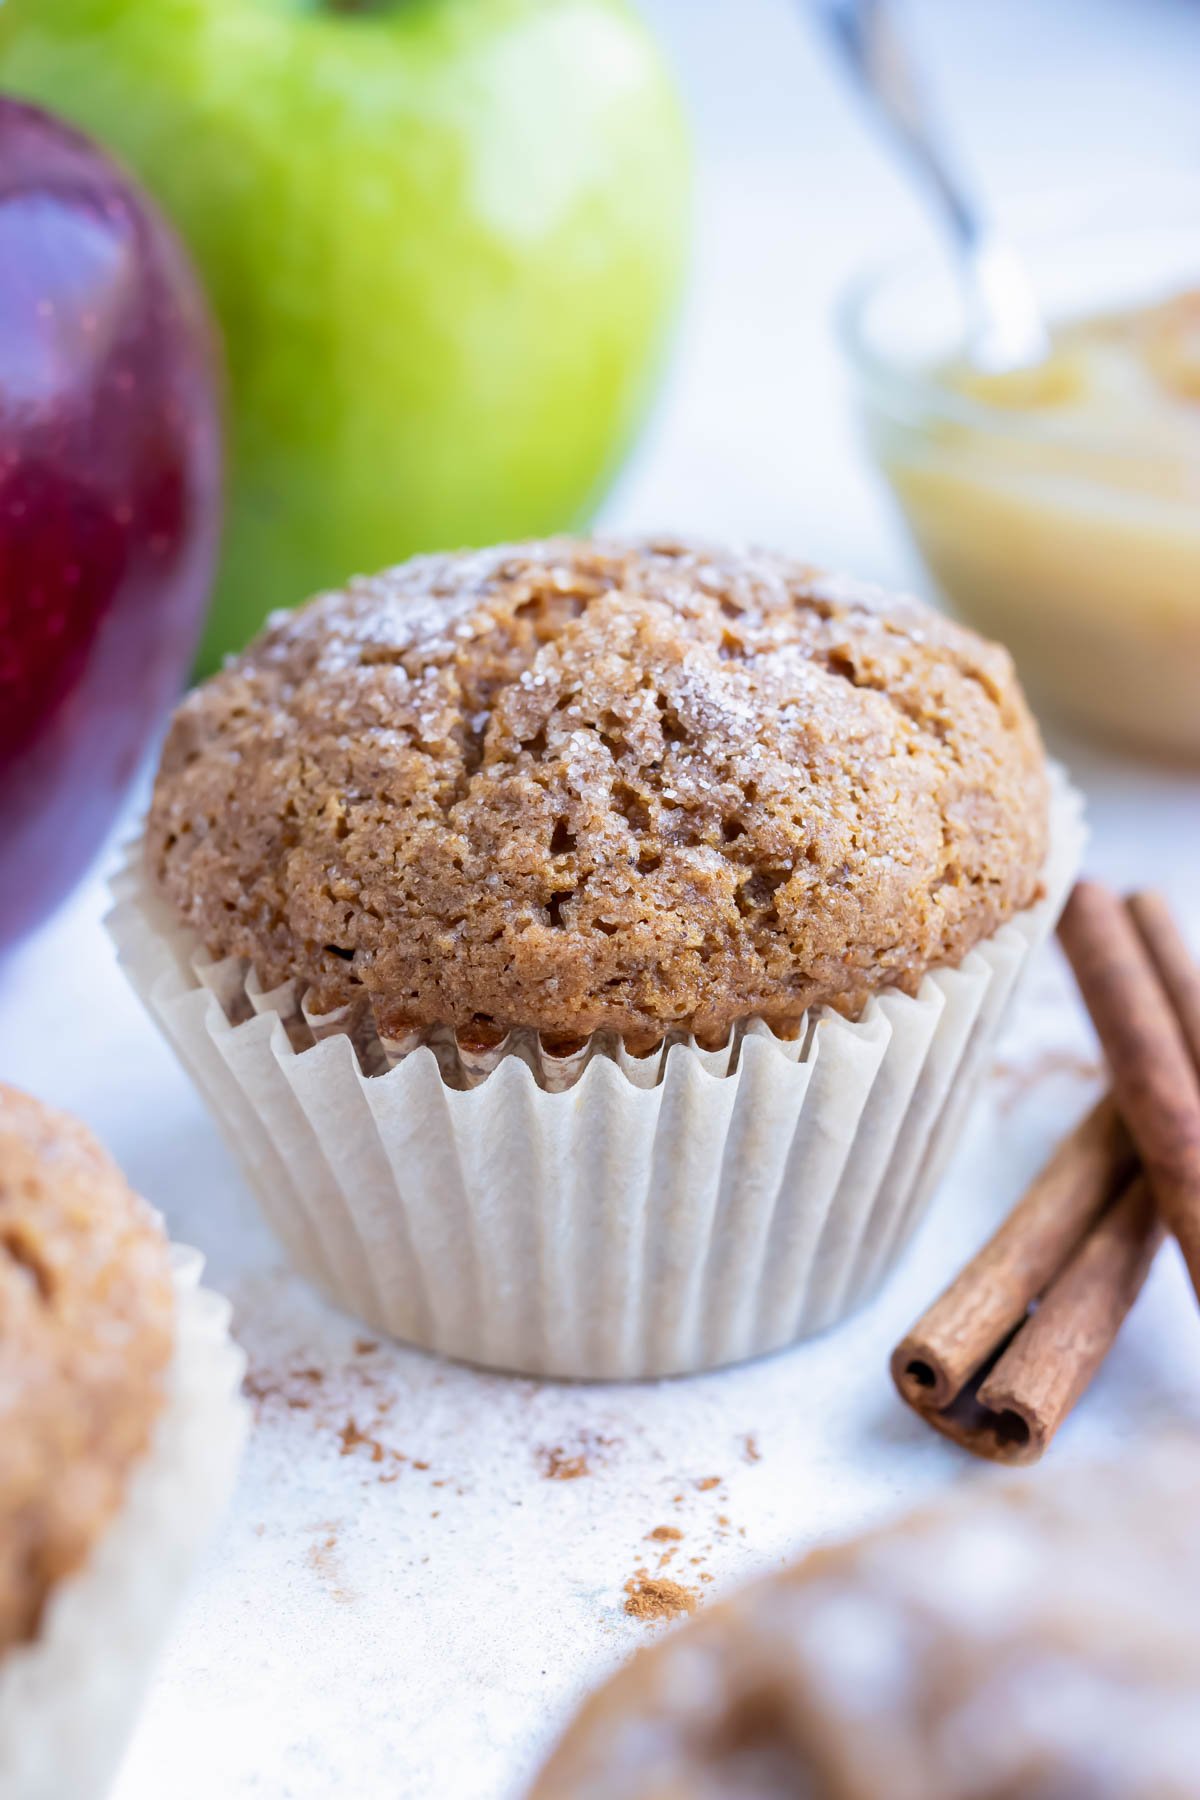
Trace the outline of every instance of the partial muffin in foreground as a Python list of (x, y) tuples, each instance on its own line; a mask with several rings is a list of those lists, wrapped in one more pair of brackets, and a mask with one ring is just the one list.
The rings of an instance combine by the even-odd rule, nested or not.
[(112, 927), (128, 972), (204, 1091), (293, 1257), (344, 1305), (385, 1331), (470, 1360), (552, 1375), (674, 1374), (773, 1349), (839, 1318), (877, 1285), (905, 1242), (950, 1145), (1008, 992), (1055, 917), (1079, 854), (1078, 806), (1046, 761), (1005, 653), (918, 605), (776, 556), (565, 540), (420, 559), (275, 620), (259, 641), (181, 704), (167, 738), (143, 845), (122, 880)]
[(531, 1800), (926, 1800), (1194, 1800), (1200, 1787), (1200, 1448), (1192, 1442), (1156, 1445), (1124, 1466), (1078, 1470), (1018, 1486), (972, 1484), (936, 1507), (836, 1548), (820, 1550), (793, 1569), (759, 1582), (636, 1657), (585, 1705), (532, 1790)]
[(225, 1335), (225, 1312), (212, 1296), (193, 1291), (200, 1263), (173, 1252), (156, 1217), (131, 1190), (111, 1158), (78, 1122), (0, 1084), (0, 1649), (0, 1789), (7, 1800), (82, 1800), (104, 1792), (124, 1744), (150, 1664), (191, 1563), (228, 1492), (242, 1430), (242, 1407), (235, 1394), (241, 1366)]
[(165, 1400), (165, 1373), (174, 1338), (174, 1291), (165, 1236), (148, 1208), (132, 1193), (117, 1167), (80, 1124), (7, 1087), (0, 1091), (0, 1417), (0, 1653), (34, 1636), (49, 1592), (84, 1561), (119, 1507), (132, 1467), (146, 1449)]
[(815, 1005), (857, 1015), (869, 994), (894, 986), (913, 993), (927, 969), (954, 963), (1035, 898), (1048, 843), (1048, 795), (1042, 748), (1005, 652), (916, 604), (779, 559), (657, 545), (640, 548), (563, 542), (417, 561), (286, 616), (177, 711), (163, 752), (146, 839), (154, 883), (212, 955), (244, 957), (267, 987), (297, 978), (323, 1013), (366, 994), (386, 1037), (421, 1027), (528, 1029), (575, 1040), (605, 1029), (643, 1047), (676, 1029), (716, 1043), (748, 1016), (788, 1031)]

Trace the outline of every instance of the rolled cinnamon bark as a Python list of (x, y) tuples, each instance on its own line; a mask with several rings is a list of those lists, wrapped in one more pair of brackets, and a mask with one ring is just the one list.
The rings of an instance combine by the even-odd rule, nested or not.
[(901, 1394), (932, 1426), (973, 1452), (1006, 1463), (1036, 1462), (1098, 1368), (1142, 1286), (1167, 1226), (1174, 1230), (1200, 1293), (1200, 973), (1161, 896), (1140, 893), (1124, 905), (1096, 883), (1078, 886), (1059, 930), (1113, 1072), (1113, 1089), (1070, 1135), (999, 1231), (892, 1354), (892, 1373)]
[(1142, 1287), (1164, 1234), (1146, 1178), (1137, 1176), (1084, 1239), (1068, 1266), (1046, 1291), (1035, 1311), (978, 1387), (977, 1397), (996, 1443), (990, 1454), (1010, 1463), (1036, 1462), (1096, 1373)]
[(1135, 1167), (1134, 1150), (1111, 1097), (1103, 1098), (1063, 1142), (998, 1231), (898, 1345), (891, 1359), (892, 1376), (903, 1398), (922, 1412), (947, 1408), (1026, 1317), (1030, 1306), (1058, 1275)]
[(1200, 968), (1178, 928), (1162, 895), (1152, 891), (1141, 891), (1131, 896), (1127, 903), (1129, 912), (1171, 1003), (1196, 1068), (1200, 1072)]
[[(1186, 1042), (1152, 958), (1128, 910), (1116, 896), (1096, 882), (1080, 882), (1067, 903), (1059, 934), (1108, 1060), (1117, 1104), (1136, 1146), (1162, 1218), (1178, 1241), (1194, 1285), (1200, 1295), (1200, 1082)], [(1142, 917), (1155, 910), (1142, 907)]]
[(930, 1425), (971, 1453), (1013, 1466), (1037, 1462), (1096, 1373), (1142, 1287), (1164, 1234), (1146, 1178), (1136, 1174), (1084, 1235), (1066, 1265), (1038, 1299), (1035, 1309), (991, 1350), (944, 1407), (924, 1405), (902, 1386), (900, 1391)]

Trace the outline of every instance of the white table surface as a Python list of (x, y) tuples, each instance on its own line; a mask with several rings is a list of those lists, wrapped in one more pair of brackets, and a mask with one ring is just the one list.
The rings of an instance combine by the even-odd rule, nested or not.
[[(289, 1276), (200, 1105), (124, 986), (99, 923), (106, 900), (98, 877), (0, 969), (0, 1075), (80, 1114), (100, 1133), (179, 1238), (201, 1246), (250, 1357), (257, 1420), (233, 1510), (204, 1564), (117, 1784), (116, 1800), (319, 1800), (503, 1800), (516, 1794), (580, 1694), (657, 1630), (624, 1616), (624, 1583), (654, 1552), (646, 1534), (666, 1523), (685, 1532), (672, 1572), (711, 1598), (813, 1544), (959, 1482), (996, 1479), (920, 1426), (893, 1398), (884, 1370), (889, 1346), (1007, 1206), (1096, 1086), (1094, 1044), (1056, 953), (1047, 953), (1011, 1026), (961, 1151), (926, 1225), (882, 1298), (842, 1329), (784, 1356), (717, 1376), (642, 1387), (577, 1388), (484, 1376), (394, 1346), (356, 1352), (358, 1331)], [(920, 579), (854, 443), (826, 324), (830, 298), (851, 270), (916, 219), (784, 0), (647, 0), (680, 66), (700, 133), (697, 278), (676, 367), (653, 432), (608, 510), (607, 522), (757, 538), (887, 579)], [(1000, 197), (1036, 186), (1048, 167), (1064, 185), (1199, 153), (1200, 10), (1162, 0), (1091, 0), (1040, 8), (1030, 1), (928, 0), (912, 9), (953, 109)], [(1175, 1251), (1168, 1247), (1108, 1364), (1051, 1453), (1055, 1464), (1118, 1448), (1161, 1420), (1200, 1423), (1200, 1323)], [(1166, 888), (1200, 944), (1200, 783), (1055, 741), (1090, 796), (1093, 869), (1124, 885), (1151, 878)], [(547, 1452), (585, 1453), (591, 1473), (571, 1481), (546, 1479)], [(342, 1443), (348, 1419), (385, 1446), (384, 1461)]]

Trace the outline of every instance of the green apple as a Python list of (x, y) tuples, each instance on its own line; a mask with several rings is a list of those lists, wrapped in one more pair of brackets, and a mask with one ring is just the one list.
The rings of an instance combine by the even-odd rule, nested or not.
[(192, 248), (225, 333), (230, 383), (232, 485), (224, 563), (202, 655), (205, 666), (246, 641), (270, 609), (417, 551), (581, 527), (595, 509), (632, 439), (649, 399), (684, 261), (688, 208), (687, 140), (673, 88), (645, 30), (624, 0), (0, 0), (0, 88), (53, 106), (118, 152), (161, 202)]

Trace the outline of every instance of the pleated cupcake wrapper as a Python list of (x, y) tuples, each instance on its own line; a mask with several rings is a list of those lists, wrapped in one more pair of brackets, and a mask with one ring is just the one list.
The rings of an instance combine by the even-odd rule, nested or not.
[(99, 1800), (109, 1789), (159, 1652), (195, 1561), (229, 1498), (245, 1432), (247, 1411), (239, 1392), (245, 1361), (228, 1336), (229, 1305), (198, 1285), (204, 1259), (193, 1249), (171, 1246), (177, 1295), (176, 1343), (167, 1378), (167, 1392), (150, 1447), (133, 1470), (124, 1502), (81, 1570), (62, 1582), (50, 1597), (37, 1638), (0, 1658), (0, 1793), (4, 1800)]
[(374, 1328), (459, 1359), (526, 1373), (587, 1378), (646, 1377), (696, 1371), (774, 1350), (841, 1320), (877, 1287), (909, 1239), (950, 1152), (1004, 1007), (1032, 954), (1052, 929), (1078, 865), (1084, 837), (1079, 796), (1055, 775), (1051, 843), (1040, 900), (971, 952), (959, 967), (928, 974), (917, 995), (879, 994), (854, 1024), (824, 1009), (791, 1041), (754, 1020), (717, 1051), (685, 1038), (641, 1059), (601, 1034), (565, 1054), (524, 1032), (493, 1046), (466, 1046), (444, 1031), (387, 1041), (364, 1005), (316, 1015), (292, 984), (265, 992), (243, 963), (208, 960), (143, 878), (140, 845), (117, 880), (109, 927), (129, 979), (189, 1070), (258, 1195), (265, 1215), (299, 1267), (334, 1299)]

